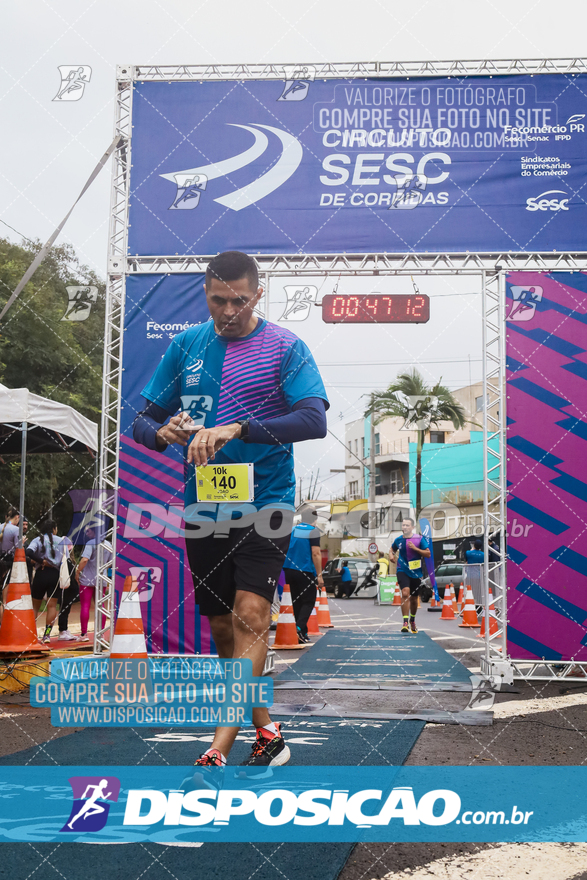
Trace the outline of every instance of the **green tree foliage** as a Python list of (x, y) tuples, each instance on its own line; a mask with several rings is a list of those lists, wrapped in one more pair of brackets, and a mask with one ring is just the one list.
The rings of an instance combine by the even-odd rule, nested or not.
[(456, 429), (463, 427), (466, 422), (465, 411), (447, 388), (441, 384), (441, 379), (433, 386), (428, 386), (419, 372), (414, 368), (410, 373), (399, 374), (386, 390), (373, 393), (367, 414), (374, 413), (377, 424), (386, 418), (401, 418), (408, 429), (417, 430), (416, 500), (416, 515), (418, 519), (421, 509), (421, 481), (422, 475), (421, 456), (425, 435), (431, 426), (438, 426), (441, 422), (450, 421)]
[[(26, 387), (33, 392), (71, 406), (93, 421), (100, 421), (105, 293), (105, 285), (88, 267), (81, 265), (70, 246), (60, 246), (52, 249), (0, 324), (0, 382), (10, 388)], [(52, 512), (62, 534), (70, 527), (72, 509), (67, 490), (92, 488), (95, 463), (88, 454), (30, 454), (27, 464), (25, 513), (32, 527)], [(0, 309), (4, 305), (41, 246), (38, 241), (21, 246), (0, 238)], [(92, 285), (98, 288), (98, 298), (85, 322), (62, 321), (68, 305), (67, 286)], [(0, 461), (0, 510), (9, 505), (19, 506), (20, 456), (5, 456)]]

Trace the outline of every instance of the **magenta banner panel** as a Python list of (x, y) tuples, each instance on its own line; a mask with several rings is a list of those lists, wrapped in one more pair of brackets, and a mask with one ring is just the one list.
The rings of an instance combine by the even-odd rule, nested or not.
[(508, 650), (513, 659), (544, 658), (551, 661), (587, 661), (587, 274), (581, 273), (523, 273), (511, 273), (507, 280), (507, 395), (508, 563), (507, 572)]
[(194, 601), (193, 583), (187, 561), (183, 534), (184, 482), (183, 450), (178, 446), (169, 447), (165, 454), (160, 454), (135, 443), (132, 437), (132, 424), (136, 415), (147, 405), (141, 393), (174, 336), (191, 326), (209, 320), (203, 287), (203, 274), (165, 276), (153, 274), (127, 277), (124, 334), (116, 578), (117, 606), (126, 575), (133, 574), (138, 580), (148, 651), (155, 653), (210, 653), (210, 637), (208, 621), (200, 616)]

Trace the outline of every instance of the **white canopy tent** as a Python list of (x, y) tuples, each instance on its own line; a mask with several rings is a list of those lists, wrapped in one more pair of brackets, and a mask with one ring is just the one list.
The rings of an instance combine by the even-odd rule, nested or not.
[(25, 388), (12, 389), (0, 384), (0, 454), (21, 454), (21, 473), (19, 509), (21, 514), (21, 541), (24, 509), (24, 494), (27, 453), (58, 452), (78, 451), (95, 453), (98, 449), (98, 426), (68, 405), (36, 395)]

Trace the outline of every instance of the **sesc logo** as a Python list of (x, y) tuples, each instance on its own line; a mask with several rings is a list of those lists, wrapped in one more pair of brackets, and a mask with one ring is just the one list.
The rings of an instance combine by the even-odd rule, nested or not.
[[(269, 195), (288, 181), (296, 171), (303, 158), (303, 149), (300, 141), (288, 132), (269, 125), (254, 123), (247, 125), (236, 123), (225, 123), (233, 128), (243, 129), (253, 136), (254, 143), (241, 153), (203, 166), (162, 174), (161, 177), (175, 184), (177, 191), (170, 209), (193, 209), (200, 203), (201, 192), (207, 189), (209, 183), (218, 179), (226, 178), (224, 186), (233, 186), (232, 180), (235, 172), (252, 165), (256, 174), (260, 167), (267, 168), (260, 175), (242, 187), (214, 198), (215, 202), (234, 211), (239, 211), (252, 205)], [(257, 162), (270, 147), (270, 139), (266, 132), (281, 144), (281, 154), (277, 159), (265, 160), (260, 166)], [(298, 91), (298, 97), (287, 98), (282, 95), (282, 100), (302, 100)]]
[[(536, 197), (527, 199), (526, 210), (531, 211), (557, 211), (561, 210), (565, 211), (569, 211), (568, 204), (569, 199), (567, 193), (563, 191), (551, 190), (543, 193)], [(549, 199), (545, 197), (551, 195), (560, 195), (567, 196), (567, 198), (561, 199), (553, 198)]]

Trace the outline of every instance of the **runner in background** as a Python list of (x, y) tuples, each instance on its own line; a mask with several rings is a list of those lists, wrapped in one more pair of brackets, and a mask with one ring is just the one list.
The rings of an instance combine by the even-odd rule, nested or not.
[(352, 576), (348, 565), (348, 561), (344, 560), (341, 564), (341, 567), (337, 571), (340, 577), (341, 587), (341, 598), (345, 598), (350, 599), (353, 589)]
[(293, 530), (287, 555), (284, 564), (285, 579), (290, 588), (295, 619), (300, 643), (311, 642), (307, 630), (308, 621), (315, 604), (317, 587), (323, 587), (321, 550), (320, 546), (320, 533), (314, 525), (318, 514), (315, 510), (303, 510), (301, 521)]
[(418, 595), (423, 575), (422, 566), (422, 558), (429, 558), (431, 554), (428, 542), (424, 537), (414, 532), (414, 519), (405, 517), (402, 522), (402, 536), (395, 539), (390, 550), (390, 561), (397, 563), (397, 579), (402, 595), (402, 606), (403, 624), (401, 632), (406, 633), (410, 632), (417, 633), (416, 616), (418, 605)]
[[(95, 530), (88, 526), (85, 531), (86, 540), (76, 572), (79, 586), (80, 608), (81, 640), (88, 641), (88, 628), (92, 598), (95, 602), (95, 594), (97, 575), (97, 552), (98, 548)], [(112, 557), (112, 545), (106, 541), (103, 543), (104, 563), (110, 562)], [(104, 618), (102, 624), (104, 627)]]
[[(31, 541), (26, 551), (27, 557), (33, 559), (37, 566), (31, 587), (31, 593), (35, 618), (38, 618), (42, 603), (46, 598), (46, 623), (42, 641), (49, 643), (51, 639), (51, 631), (57, 616), (57, 608), (58, 600), (63, 598), (63, 592), (60, 588), (60, 570), (62, 559), (66, 553), (69, 558), (72, 548), (71, 541), (67, 538), (62, 538), (57, 535), (57, 524), (52, 520), (48, 520), (40, 526), (41, 534)], [(77, 640), (76, 636), (72, 636), (72, 640)], [(71, 640), (66, 637), (62, 640)]]
[[(200, 614), (207, 616), (220, 658), (250, 658), (255, 676), (262, 675), (267, 654), (271, 604), (289, 545), (295, 496), (292, 442), (325, 437), (327, 398), (320, 374), (308, 347), (290, 331), (254, 314), (262, 293), (255, 260), (246, 254), (230, 250), (213, 258), (206, 269), (205, 294), (212, 319), (176, 335), (142, 393), (148, 404), (133, 422), (134, 440), (162, 453), (174, 442), (186, 449), (185, 521), (186, 548)], [(227, 467), (227, 479), (237, 480), (229, 474), (232, 464), (253, 464), (254, 494), (241, 485), (248, 503), (231, 502), (228, 496), (222, 503), (198, 502), (195, 470), (210, 463)], [(258, 734), (247, 764), (281, 765), (291, 757), (279, 724), (272, 721), (266, 708), (256, 707), (251, 715)], [(202, 766), (223, 766), (239, 731), (237, 727), (217, 727), (212, 745), (195, 763)]]

